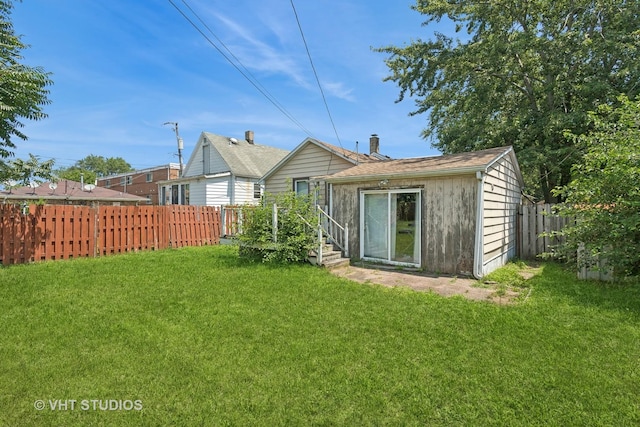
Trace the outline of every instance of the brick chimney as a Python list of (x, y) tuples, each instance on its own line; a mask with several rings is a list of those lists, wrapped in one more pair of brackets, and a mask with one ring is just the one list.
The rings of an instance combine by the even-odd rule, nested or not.
[(372, 134), (370, 138), (370, 154), (379, 153), (379, 148), (380, 142), (379, 138), (377, 134)]
[(251, 130), (247, 130), (245, 133), (245, 140), (250, 144), (254, 144), (254, 132)]

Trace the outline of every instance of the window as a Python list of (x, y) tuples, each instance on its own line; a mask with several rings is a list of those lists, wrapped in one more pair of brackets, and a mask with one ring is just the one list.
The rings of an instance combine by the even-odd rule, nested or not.
[(120, 181), (120, 185), (122, 186), (126, 185), (126, 177), (121, 177)]
[(421, 195), (419, 189), (407, 189), (405, 190), (371, 191), (363, 191), (360, 195), (360, 226), (363, 231), (360, 236), (362, 258), (383, 261), (394, 264), (420, 266), (420, 233), (420, 205)]
[(152, 182), (153, 180), (153, 174), (150, 172), (146, 174), (146, 182)]
[(262, 191), (261, 186), (259, 183), (254, 183), (254, 196), (253, 194), (254, 199), (260, 199)]
[(128, 176), (126, 177), (127, 181), (127, 185), (131, 185), (132, 183), (132, 176)]
[(147, 200), (147, 204), (152, 204), (152, 199), (151, 195), (148, 195), (146, 196)]
[(183, 205), (189, 205), (189, 194), (190, 188), (189, 190), (190, 185), (188, 184), (182, 184), (180, 190), (181, 190), (181, 194), (180, 198), (182, 206)]
[(111, 180), (109, 179), (107, 179), (105, 183), (105, 187), (108, 188), (110, 188), (111, 184)]
[(294, 181), (294, 190), (296, 194), (301, 195), (308, 195), (309, 193), (309, 180), (307, 179), (300, 179)]

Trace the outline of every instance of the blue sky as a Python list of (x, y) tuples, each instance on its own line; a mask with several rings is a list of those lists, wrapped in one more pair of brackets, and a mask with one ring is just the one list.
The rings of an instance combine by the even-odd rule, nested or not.
[[(294, 120), (287, 117), (264, 96), (195, 29), (168, 0), (104, 1), (74, 0), (28, 0), (16, 2), (12, 16), (15, 30), (30, 47), (24, 51), (24, 62), (52, 73), (51, 105), (44, 107), (50, 117), (38, 122), (26, 122), (27, 142), (18, 141), (17, 157), (25, 158), (30, 152), (44, 159), (54, 158), (57, 166), (66, 167), (90, 154), (124, 158), (137, 169), (178, 161), (174, 131), (164, 122), (178, 122), (186, 162), (202, 130), (242, 139), (246, 130), (254, 130), (256, 143), (292, 150), (308, 136), (353, 150), (358, 140), (361, 152), (367, 150), (371, 133), (380, 135), (381, 152), (396, 158), (439, 154), (419, 134), (426, 124), (426, 116), (408, 117), (414, 106), (412, 99), (395, 104), (399, 92), (395, 83), (382, 81), (388, 74), (384, 54), (373, 52), (371, 47), (406, 44), (419, 38), (426, 39), (444, 28), (421, 25), (425, 18), (410, 8), (411, 0), (350, 0), (294, 1), (295, 8), (335, 126), (335, 132), (313, 73), (290, 0), (189, 0), (186, 4), (198, 14), (194, 16), (182, 0), (173, 0), (208, 36), (230, 58), (237, 57), (246, 70)], [(212, 33), (198, 19), (203, 21)]]

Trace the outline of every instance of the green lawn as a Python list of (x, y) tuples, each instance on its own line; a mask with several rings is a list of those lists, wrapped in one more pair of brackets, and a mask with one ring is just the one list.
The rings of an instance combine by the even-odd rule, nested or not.
[[(640, 424), (640, 288), (579, 282), (557, 265), (547, 264), (527, 284), (532, 289), (526, 301), (508, 306), (353, 283), (311, 266), (278, 267), (240, 262), (233, 247), (220, 246), (173, 250), (0, 268), (0, 426), (45, 425), (465, 425), (601, 425), (620, 426)], [(100, 405), (132, 406), (135, 400), (143, 409), (100, 410)], [(67, 410), (51, 409), (55, 399), (67, 400)], [(45, 409), (36, 409), (40, 399)]]

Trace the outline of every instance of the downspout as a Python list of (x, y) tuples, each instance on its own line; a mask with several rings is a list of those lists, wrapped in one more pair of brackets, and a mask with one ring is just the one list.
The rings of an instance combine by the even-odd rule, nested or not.
[(477, 196), (476, 222), (474, 256), (474, 267), (473, 274), (476, 279), (482, 278), (483, 274), (483, 252), (484, 232), (483, 227), (484, 223), (483, 218), (483, 209), (484, 211), (483, 197), (485, 177), (485, 173), (481, 171), (476, 171), (476, 178), (478, 181)]

